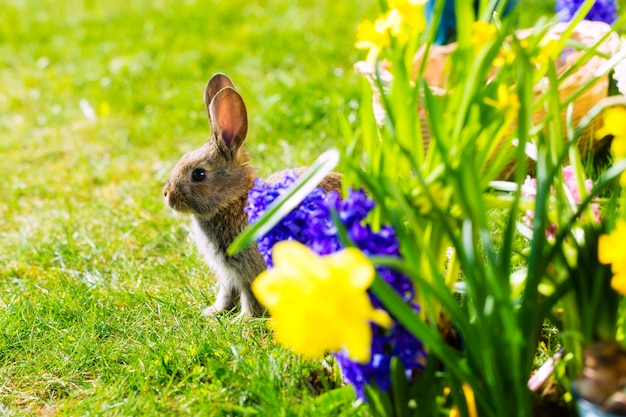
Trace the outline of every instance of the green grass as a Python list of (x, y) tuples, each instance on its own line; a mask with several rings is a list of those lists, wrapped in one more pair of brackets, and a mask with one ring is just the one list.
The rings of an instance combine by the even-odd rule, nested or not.
[(210, 136), (201, 94), (212, 72), (223, 71), (231, 77), (247, 103), (250, 120), (248, 145), (260, 176), (282, 168), (311, 163), (320, 152), (339, 143), (341, 137), (337, 114), (356, 117), (361, 82), (351, 65), (363, 55), (353, 48), (356, 26), (363, 17), (376, 15), (377, 3), (353, 0), (230, 2), (119, 0), (109, 2), (6, 0), (0, 4), (0, 173), (3, 183), (0, 204), (0, 415), (368, 415), (364, 406), (353, 406), (351, 389), (331, 390), (341, 384), (332, 359), (306, 361), (274, 344), (263, 320), (235, 324), (230, 316), (208, 319), (198, 314), (214, 298), (213, 282), (189, 239), (185, 219), (175, 217), (163, 206), (161, 190), (168, 173), (183, 152), (199, 147)]
[[(186, 219), (174, 217), (163, 205), (161, 190), (168, 173), (182, 153), (200, 146), (210, 136), (202, 96), (207, 79), (218, 70), (229, 74), (246, 100), (250, 117), (249, 147), (260, 175), (288, 166), (307, 164), (340, 137), (335, 115), (352, 111), (346, 103), (358, 97), (359, 81), (350, 68), (359, 55), (353, 47), (355, 27), (368, 8), (357, 1), (335, 2), (163, 2), (126, 0), (110, 2), (7, 1), (0, 6), (0, 175), (3, 179), (0, 209), (0, 415), (362, 415), (364, 407), (352, 407), (353, 395), (350, 389), (330, 392), (340, 381), (332, 361), (306, 361), (274, 344), (263, 319), (252, 323), (233, 323), (230, 316), (212, 320), (198, 315), (214, 296), (213, 282), (188, 237)], [(80, 105), (91, 108), (96, 117), (87, 117)]]

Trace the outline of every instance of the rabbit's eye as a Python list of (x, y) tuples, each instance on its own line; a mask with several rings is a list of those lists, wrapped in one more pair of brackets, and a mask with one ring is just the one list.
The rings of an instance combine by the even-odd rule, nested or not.
[(192, 177), (193, 181), (198, 182), (203, 181), (206, 177), (206, 170), (205, 170), (201, 168), (196, 168), (192, 173)]

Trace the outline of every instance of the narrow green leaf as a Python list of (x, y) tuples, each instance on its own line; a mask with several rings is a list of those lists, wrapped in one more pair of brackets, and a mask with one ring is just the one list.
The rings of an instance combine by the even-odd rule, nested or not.
[(370, 409), (375, 416), (386, 417), (394, 417), (392, 403), (389, 395), (381, 390), (375, 385), (366, 385), (364, 390), (365, 396), (368, 400)]
[[(483, 389), (480, 384), (479, 376), (472, 372), (465, 361), (460, 360), (459, 353), (445, 343), (442, 339), (436, 328), (432, 328), (418, 318), (412, 310), (390, 286), (390, 285), (377, 276), (372, 284), (371, 289), (383, 304), (390, 314), (409, 331), (425, 344), (432, 353), (439, 357), (450, 373), (459, 379), (468, 383), (474, 392), (478, 403), (486, 405), (491, 403), (486, 396), (487, 394)], [(496, 414), (491, 410), (484, 410), (486, 416), (495, 416)]]
[(408, 394), (409, 392), (408, 381), (405, 374), (405, 369), (399, 358), (394, 356), (391, 360), (390, 370), (391, 382), (391, 396), (393, 400), (394, 411), (396, 416), (408, 416), (409, 412), (408, 404), (409, 400)]

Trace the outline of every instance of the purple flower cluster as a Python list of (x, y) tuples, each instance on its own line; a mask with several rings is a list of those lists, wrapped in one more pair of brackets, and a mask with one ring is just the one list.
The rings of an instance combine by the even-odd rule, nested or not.
[[(292, 211), (279, 222), (272, 230), (257, 241), (258, 248), (268, 266), (273, 267), (272, 254), (272, 249), (275, 243), (285, 240), (295, 240), (304, 244), (318, 254), (323, 255), (335, 252), (341, 248), (336, 229), (330, 217), (329, 205), (325, 200), (337, 199), (337, 194), (333, 192), (325, 195), (323, 188), (317, 188), (302, 201), (297, 209)], [(248, 202), (245, 210), (248, 214), (249, 222), (254, 223), (261, 217), (269, 205), (296, 181), (297, 177), (291, 170), (280, 183), (269, 185), (259, 179), (255, 179), (255, 183), (248, 195)]]
[[(617, 20), (617, 9), (615, 0), (596, 0), (594, 4), (585, 18), (586, 20), (597, 21), (601, 21), (612, 25)], [(556, 6), (556, 10), (561, 16), (561, 21), (569, 22), (585, 0), (557, 0)]]
[[(399, 244), (393, 228), (384, 225), (377, 231), (373, 231), (370, 225), (362, 223), (375, 204), (364, 192), (359, 190), (350, 190), (346, 199), (341, 199), (336, 192), (325, 193), (322, 188), (317, 188), (304, 199), (299, 206), (286, 216), (269, 232), (258, 240), (258, 247), (268, 265), (272, 266), (272, 248), (275, 243), (284, 240), (295, 240), (304, 244), (319, 255), (325, 255), (341, 250), (344, 246), (340, 239), (331, 214), (331, 208), (336, 211), (349, 237), (365, 255), (383, 255), (400, 257)], [(358, 398), (365, 399), (364, 390), (366, 385), (375, 382), (378, 387), (386, 391), (390, 385), (390, 363), (393, 356), (399, 357), (404, 367), (408, 378), (424, 367), (426, 356), (423, 344), (402, 326), (396, 323), (392, 329), (385, 329), (372, 323), (373, 339), (371, 350), (372, 356), (369, 363), (363, 364), (351, 361), (345, 352), (335, 353), (342, 370), (344, 381), (354, 386)], [(246, 210), (251, 224), (257, 221), (271, 203), (291, 186), (298, 177), (292, 172), (288, 172), (283, 181), (271, 185), (257, 179), (254, 186), (249, 192)], [(419, 306), (414, 302), (415, 292), (411, 280), (406, 276), (390, 268), (378, 267), (376, 272), (392, 286), (415, 311), (419, 311)], [(382, 308), (381, 304), (374, 295), (369, 294), (374, 306)]]
[[(351, 361), (345, 351), (336, 352), (335, 356), (342, 370), (342, 375), (345, 382), (353, 385), (359, 399), (365, 400), (365, 387), (374, 381), (379, 389), (388, 392), (391, 384), (390, 376), (391, 364), (391, 358), (395, 356), (399, 359), (405, 369), (405, 375), (409, 381), (413, 381), (422, 369), (423, 371), (426, 361), (426, 353), (422, 343), (418, 340), (407, 330), (402, 326), (396, 323), (392, 330), (387, 330), (377, 325), (372, 324), (373, 337), (370, 362), (366, 364)], [(418, 309), (415, 305), (414, 309), (417, 313)]]

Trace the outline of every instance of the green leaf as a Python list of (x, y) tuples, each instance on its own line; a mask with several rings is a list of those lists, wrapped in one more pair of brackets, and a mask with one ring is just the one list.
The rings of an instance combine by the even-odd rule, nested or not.
[(326, 411), (337, 411), (341, 407), (354, 401), (355, 399), (355, 394), (353, 386), (347, 385), (342, 387), (333, 389), (323, 393), (315, 399), (316, 407)]
[(390, 374), (391, 380), (391, 396), (393, 400), (393, 405), (396, 416), (409, 416), (408, 402), (410, 398), (408, 397), (409, 389), (409, 382), (406, 377), (404, 368), (399, 358), (395, 356), (391, 358)]
[[(460, 380), (467, 382), (471, 387), (475, 394), (477, 401), (482, 404), (489, 404), (490, 402), (487, 398), (487, 394), (480, 385), (479, 376), (472, 372), (465, 361), (461, 360), (460, 353), (445, 343), (436, 328), (431, 327), (421, 320), (388, 283), (377, 276), (372, 284), (371, 289), (373, 293), (377, 296), (391, 315), (411, 333), (428, 347), (430, 353), (435, 354), (442, 362), (446, 366), (448, 371)], [(485, 415), (495, 415), (489, 410), (485, 410)]]
[(391, 400), (388, 394), (381, 390), (374, 384), (372, 385), (366, 385), (364, 391), (366, 399), (367, 398), (370, 409), (375, 416), (386, 417), (393, 416), (393, 408)]

